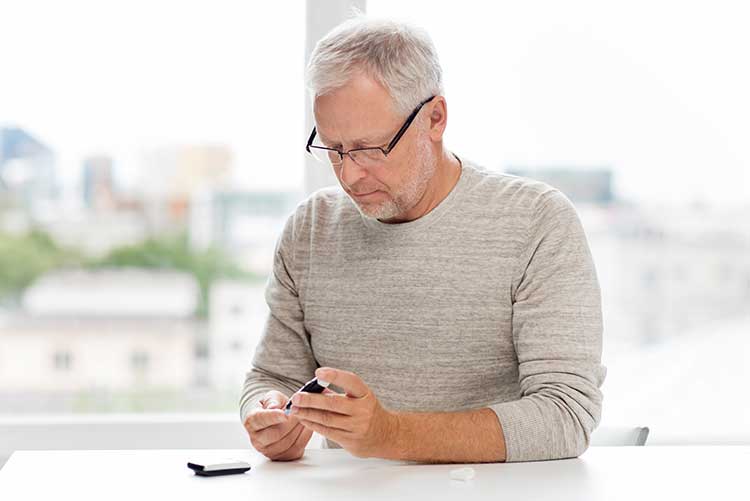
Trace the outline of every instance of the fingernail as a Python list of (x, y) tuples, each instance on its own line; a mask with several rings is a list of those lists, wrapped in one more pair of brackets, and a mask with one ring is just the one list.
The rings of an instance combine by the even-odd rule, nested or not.
[(327, 381), (320, 378), (318, 378), (318, 383), (320, 386), (327, 387), (330, 383)]
[(291, 408), (286, 408), (285, 410), (284, 408), (284, 413), (286, 416), (290, 415)]

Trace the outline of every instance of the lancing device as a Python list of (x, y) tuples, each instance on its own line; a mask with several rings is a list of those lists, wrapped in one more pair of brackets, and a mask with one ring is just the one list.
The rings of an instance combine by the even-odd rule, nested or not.
[[(326, 381), (314, 378), (309, 381), (301, 388), (294, 394), (302, 392), (315, 393), (321, 393), (328, 387), (330, 383)], [(288, 402), (285, 407), (284, 411), (285, 415), (289, 415), (291, 410), (292, 403), (291, 396)]]

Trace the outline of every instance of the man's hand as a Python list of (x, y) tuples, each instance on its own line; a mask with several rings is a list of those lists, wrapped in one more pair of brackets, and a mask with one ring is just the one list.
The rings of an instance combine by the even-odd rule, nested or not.
[(278, 391), (272, 390), (265, 394), (260, 401), (261, 407), (254, 409), (249, 413), (244, 425), (249, 435), (253, 447), (271, 460), (286, 461), (296, 460), (302, 457), (306, 446), (312, 436), (313, 430), (306, 428), (293, 416), (286, 416), (283, 411), (287, 401), (287, 397)]
[(326, 389), (323, 394), (297, 393), (292, 396), (291, 416), (296, 417), (307, 430), (316, 432), (336, 442), (356, 457), (366, 457), (379, 456), (393, 437), (396, 424), (396, 416), (382, 407), (374, 394), (358, 376), (350, 372), (331, 368), (318, 368), (315, 374), (317, 378), (331, 383), (343, 389), (347, 393), (341, 394)]

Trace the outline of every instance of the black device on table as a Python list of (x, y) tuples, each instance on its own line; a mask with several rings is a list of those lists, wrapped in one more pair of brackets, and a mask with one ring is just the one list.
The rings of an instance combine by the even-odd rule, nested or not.
[(243, 461), (230, 461), (226, 462), (217, 463), (199, 462), (188, 462), (187, 466), (194, 471), (196, 475), (203, 476), (215, 476), (246, 473), (245, 472), (251, 469), (251, 465)]

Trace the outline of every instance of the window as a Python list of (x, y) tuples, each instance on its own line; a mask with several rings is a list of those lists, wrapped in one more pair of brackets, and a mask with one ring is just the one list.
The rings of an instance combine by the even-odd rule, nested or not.
[(132, 353), (130, 361), (132, 367), (134, 371), (145, 372), (149, 368), (150, 358), (148, 353), (143, 351), (136, 351)]
[(56, 351), (53, 356), (53, 366), (56, 371), (67, 372), (71, 370), (72, 366), (72, 360), (73, 358), (71, 353), (67, 351)]
[[(238, 389), (267, 316), (263, 295), (275, 242), (286, 216), (323, 173), (303, 170), (308, 102), (303, 89), (305, 2), (122, 3), (44, 2), (45, 17), (58, 23), (40, 22), (38, 4), (12, 0), (0, 6), (0, 47), (4, 47), (0, 99), (0, 343), (5, 353), (0, 389), (1, 413), (183, 410), (236, 412)], [(566, 192), (579, 209), (600, 278), (604, 313), (604, 363), (607, 367), (603, 424), (649, 425), (654, 437), (693, 439), (721, 414), (723, 432), (732, 437), (745, 430), (750, 404), (744, 399), (750, 326), (750, 154), (747, 149), (750, 74), (744, 62), (749, 41), (746, 6), (726, 3), (682, 4), (679, 17), (668, 2), (554, 1), (533, 2), (451, 2), (369, 0), (368, 13), (411, 20), (428, 30), (441, 56), (450, 118), (445, 140), (449, 148), (488, 168), (544, 180)], [(30, 376), (26, 367), (36, 364), (80, 376), (51, 389), (61, 398), (48, 399), (49, 388)], [(146, 370), (150, 378), (131, 377)]]

